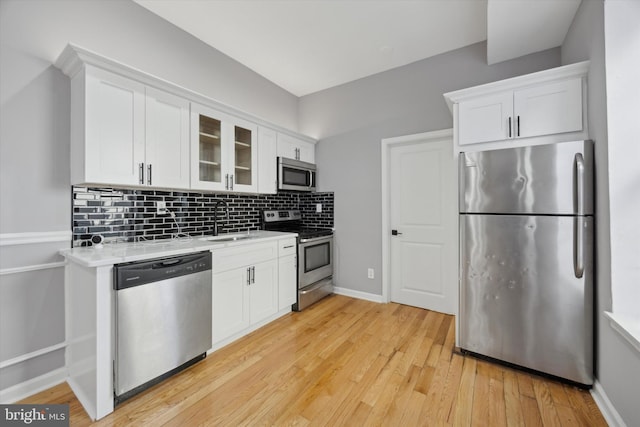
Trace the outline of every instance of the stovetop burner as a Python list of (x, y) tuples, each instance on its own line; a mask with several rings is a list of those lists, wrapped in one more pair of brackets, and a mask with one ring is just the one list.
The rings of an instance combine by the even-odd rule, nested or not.
[(321, 228), (303, 227), (301, 220), (301, 212), (298, 210), (283, 210), (279, 211), (269, 210), (264, 210), (262, 217), (263, 230), (275, 231), (292, 232), (298, 233), (301, 239), (305, 239), (333, 235), (333, 230), (329, 228)]

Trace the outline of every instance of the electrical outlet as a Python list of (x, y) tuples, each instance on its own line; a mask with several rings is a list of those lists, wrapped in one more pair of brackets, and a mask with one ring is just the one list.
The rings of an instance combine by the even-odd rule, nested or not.
[(166, 214), (168, 213), (166, 207), (166, 202), (164, 201), (157, 201), (156, 204), (157, 214), (161, 215)]
[(316, 213), (321, 213), (322, 211), (322, 205), (321, 203), (317, 203), (316, 206)]
[(369, 279), (374, 279), (375, 275), (374, 274), (374, 269), (372, 268), (368, 268), (368, 270), (367, 274)]

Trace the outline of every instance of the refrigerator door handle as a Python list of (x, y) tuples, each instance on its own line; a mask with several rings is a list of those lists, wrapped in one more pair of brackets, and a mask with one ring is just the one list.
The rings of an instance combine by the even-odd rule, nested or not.
[(466, 212), (465, 199), (465, 187), (466, 189), (465, 176), (466, 156), (464, 152), (460, 152), (459, 156), (458, 175), (458, 206), (459, 212)]
[(581, 216), (584, 215), (584, 176), (585, 172), (584, 159), (582, 153), (576, 153), (574, 158), (575, 168), (575, 201), (577, 205), (576, 208), (576, 214)]
[(574, 273), (577, 278), (582, 278), (584, 271), (584, 212), (584, 159), (582, 153), (576, 153), (574, 157), (575, 169), (575, 192), (576, 212), (577, 216), (574, 220)]
[(574, 219), (574, 273), (576, 278), (582, 278), (584, 273), (584, 244), (585, 240), (584, 236), (585, 222), (585, 218), (581, 216), (575, 216)]

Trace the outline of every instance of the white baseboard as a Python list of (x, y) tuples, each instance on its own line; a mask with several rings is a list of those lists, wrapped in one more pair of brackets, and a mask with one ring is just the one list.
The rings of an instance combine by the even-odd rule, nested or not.
[(365, 292), (339, 287), (334, 287), (334, 293), (340, 295), (361, 299), (378, 303), (384, 303), (382, 295), (373, 294)]
[(0, 390), (0, 403), (5, 404), (11, 404), (47, 389), (65, 382), (67, 378), (67, 371), (66, 367), (62, 367), (40, 376), (15, 385), (2, 390)]
[(626, 427), (626, 424), (609, 399), (602, 386), (598, 381), (595, 381), (592, 389), (591, 394), (596, 404), (600, 410), (603, 416), (610, 427)]

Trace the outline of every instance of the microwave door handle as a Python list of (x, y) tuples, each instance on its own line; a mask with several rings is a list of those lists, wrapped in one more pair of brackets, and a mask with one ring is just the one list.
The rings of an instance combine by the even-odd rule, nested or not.
[(311, 187), (315, 187), (315, 179), (316, 181), (315, 172), (313, 171), (309, 171), (310, 177), (310, 181)]

